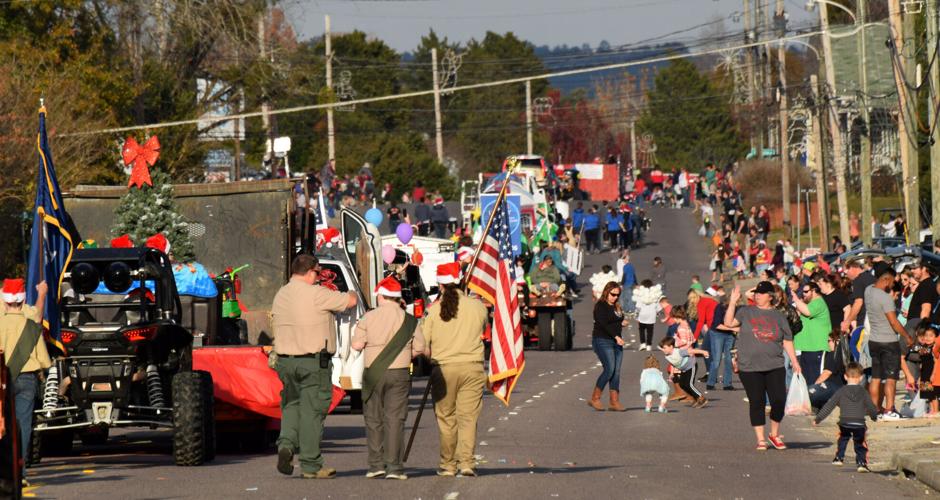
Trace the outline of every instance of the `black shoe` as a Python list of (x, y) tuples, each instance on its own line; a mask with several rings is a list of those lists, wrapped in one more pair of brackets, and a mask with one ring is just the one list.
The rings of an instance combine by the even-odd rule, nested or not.
[(711, 391), (715, 390), (715, 386), (713, 385), (706, 385), (706, 390)]
[(844, 465), (843, 459), (838, 457), (835, 457), (832, 461), (831, 463), (835, 466), (840, 466)]
[(733, 386), (729, 385), (728, 386), (724, 386), (723, 389), (725, 391), (732, 391), (736, 389)]
[(706, 382), (708, 377), (708, 375), (707, 374), (698, 378), (698, 381), (701, 382)]
[(292, 463), (293, 459), (293, 452), (288, 448), (280, 448), (278, 452), (277, 471), (286, 475), (292, 475), (294, 468)]

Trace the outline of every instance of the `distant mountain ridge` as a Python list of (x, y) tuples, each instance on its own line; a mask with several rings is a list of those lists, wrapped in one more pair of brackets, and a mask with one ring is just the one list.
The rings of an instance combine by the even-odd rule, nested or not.
[[(673, 53), (684, 54), (689, 52), (687, 47), (680, 43), (667, 43), (659, 45), (622, 48), (613, 48), (606, 42), (601, 42), (596, 49), (584, 44), (579, 47), (570, 47), (566, 45), (551, 47), (544, 45), (534, 47), (535, 54), (541, 59), (548, 70), (553, 72), (649, 59)], [(612, 69), (589, 73), (559, 77), (549, 79), (550, 85), (559, 89), (564, 96), (579, 88), (586, 90), (589, 97), (593, 95), (595, 82), (620, 77), (624, 71), (639, 78), (642, 76), (642, 68), (654, 69), (668, 64), (668, 61), (649, 65)], [(650, 86), (656, 71), (649, 71), (648, 76)]]

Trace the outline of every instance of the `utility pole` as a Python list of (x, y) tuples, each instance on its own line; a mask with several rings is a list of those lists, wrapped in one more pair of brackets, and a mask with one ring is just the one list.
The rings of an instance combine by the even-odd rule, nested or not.
[[(757, 63), (761, 65), (755, 84), (759, 92), (755, 92), (758, 96), (758, 101), (756, 101), (759, 124), (759, 128), (757, 144), (757, 153), (756, 157), (760, 159), (764, 159), (765, 141), (765, 132), (767, 123), (765, 110), (764, 106), (766, 89), (768, 82), (765, 78), (764, 64), (765, 58), (770, 58), (767, 49), (770, 48), (765, 43), (763, 54), (759, 46), (753, 47), (757, 55)], [(755, 0), (754, 17), (755, 15), (755, 42), (758, 41), (765, 28), (763, 11), (765, 7), (760, 0)]]
[[(940, 236), (940, 130), (935, 126), (931, 126), (932, 132), (930, 142), (930, 171), (932, 200), (931, 207), (931, 230), (936, 242)], [(937, 45), (940, 34), (938, 28), (938, 0), (927, 0), (926, 21), (928, 33), (928, 61), (934, 61), (937, 56)], [(930, 66), (929, 78), (930, 78), (929, 123), (936, 124), (938, 120), (936, 108), (940, 98), (940, 69), (936, 62)]]
[[(835, 168), (837, 196), (838, 209), (840, 228), (840, 237), (844, 243), (850, 241), (846, 178), (846, 161), (839, 116), (835, 106), (836, 102), (830, 102), (825, 104), (828, 112), (830, 133), (832, 139)], [(823, 33), (822, 40), (824, 52), (827, 93), (832, 93), (828, 97), (834, 101), (836, 96), (834, 65), (832, 58), (832, 50), (828, 18), (828, 8), (825, 3), (819, 2), (820, 21)]]
[(631, 169), (637, 169), (637, 149), (636, 144), (635, 121), (631, 120), (630, 123), (630, 131), (631, 153)]
[(919, 232), (919, 225), (914, 225), (916, 215), (918, 211), (915, 204), (913, 212), (911, 208), (910, 177), (911, 168), (914, 164), (916, 172), (916, 146), (912, 145), (908, 135), (915, 135), (915, 131), (908, 132), (905, 115), (908, 111), (908, 94), (904, 81), (908, 66), (904, 58), (905, 32), (902, 20), (902, 14), (900, 0), (889, 0), (889, 19), (893, 43), (898, 59), (898, 64), (894, 66), (895, 80), (899, 97), (898, 124), (898, 132), (902, 170), (901, 183), (908, 228)]
[(527, 150), (528, 155), (533, 155), (533, 128), (532, 130), (533, 121), (531, 87), (531, 80), (525, 80), (526, 109), (526, 128)]
[[(257, 26), (257, 32), (259, 43), (259, 56), (261, 61), (267, 61), (266, 48), (266, 31), (265, 26), (266, 8), (258, 15)], [(270, 107), (266, 95), (263, 95), (261, 104), (262, 118), (262, 127), (264, 131), (264, 136), (266, 143), (271, 140), (270, 111)], [(272, 163), (271, 164), (273, 170), (273, 150), (271, 156)], [(261, 93), (265, 94), (263, 88)]]
[(870, 121), (868, 105), (867, 60), (867, 43), (865, 29), (865, 25), (867, 21), (867, 1), (857, 0), (857, 21), (860, 30), (858, 34), (857, 42), (859, 55), (859, 82), (861, 89), (861, 95), (859, 101), (860, 114), (863, 123), (860, 138), (860, 164), (861, 210), (859, 215), (863, 245), (870, 246), (872, 241), (872, 228), (870, 221), (873, 211), (871, 195), (871, 179), (872, 175), (871, 152), (871, 138)]
[(440, 95), (439, 72), (436, 47), (431, 49), (432, 67), (432, 73), (434, 96), (435, 118), (435, 128), (436, 150), (438, 162), (444, 164), (443, 140), (442, 135), (442, 119), (440, 101)]
[[(823, 137), (822, 133), (823, 119), (823, 105), (820, 98), (817, 75), (813, 74), (810, 77), (813, 99), (814, 110), (813, 117), (813, 136), (814, 148), (816, 156), (817, 170), (815, 178), (817, 203), (817, 208), (819, 216), (820, 240), (825, 242), (829, 240), (829, 215), (826, 185), (826, 176), (825, 155), (823, 149)], [(808, 224), (811, 232), (811, 224)]]
[[(753, 114), (755, 103), (755, 82), (754, 59), (754, 48), (749, 47), (745, 49), (747, 72), (748, 102), (750, 109), (751, 122), (750, 133), (750, 146), (753, 151), (757, 152), (757, 140), (753, 128)], [(744, 0), (744, 12), (743, 16), (744, 22), (745, 44), (753, 42), (751, 37), (752, 33), (751, 0)]]
[[(908, 243), (916, 240), (921, 228), (919, 194), (919, 156), (917, 140), (902, 142), (907, 145), (909, 152), (908, 171), (904, 178), (905, 180), (907, 212)], [(916, 54), (916, 45), (919, 34), (915, 33), (915, 16), (911, 14), (902, 16), (903, 32), (903, 43), (911, 45), (904, 51), (909, 54)], [(910, 82), (916, 80), (916, 60), (911, 63), (904, 61), (904, 55), (900, 54), (900, 59), (905, 62), (903, 66), (906, 80)], [(910, 94), (906, 94), (906, 102), (910, 102), (912, 113), (916, 116), (918, 112), (916, 98), (912, 98)], [(916, 127), (911, 127), (913, 137), (917, 136)]]
[[(333, 56), (331, 46), (331, 34), (330, 19), (329, 15), (325, 15), (325, 32), (324, 37), (325, 41), (326, 75), (326, 85), (330, 92), (330, 102), (333, 103), (332, 68), (332, 60)], [(335, 142), (334, 119), (334, 109), (331, 105), (327, 110), (328, 149), (328, 155), (330, 160), (335, 160)]]
[[(790, 185), (788, 158), (789, 151), (788, 144), (788, 103), (786, 69), (786, 47), (784, 42), (778, 42), (778, 77), (780, 86), (779, 109), (779, 123), (780, 139), (778, 152), (781, 160), (782, 176), (783, 224), (789, 231), (791, 225)], [(785, 15), (784, 6), (784, 0), (776, 0), (776, 18), (782, 24)], [(785, 36), (785, 26), (776, 34), (780, 37)]]

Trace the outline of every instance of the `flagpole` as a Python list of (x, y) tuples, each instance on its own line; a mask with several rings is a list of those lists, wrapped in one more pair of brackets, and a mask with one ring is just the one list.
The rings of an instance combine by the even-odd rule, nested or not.
[[(482, 233), (484, 239), (488, 233), (495, 218), (495, 212), (504, 199), (509, 183), (511, 172), (518, 166), (518, 162), (515, 157), (511, 157), (507, 164), (506, 177), (503, 185), (493, 206), (490, 216)], [(465, 293), (468, 289), (469, 283), (469, 277), (478, 260), (483, 245), (477, 245), (474, 255), (469, 265), (464, 274), (464, 281), (463, 286)]]

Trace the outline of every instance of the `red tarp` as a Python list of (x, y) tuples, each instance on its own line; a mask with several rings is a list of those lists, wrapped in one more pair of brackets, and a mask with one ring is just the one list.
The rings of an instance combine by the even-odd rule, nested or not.
[[(214, 386), (214, 395), (216, 399), (274, 419), (280, 419), (281, 415), (280, 407), (282, 384), (275, 371), (268, 366), (268, 356), (261, 347), (210, 347), (193, 349), (193, 370), (206, 370), (212, 375)], [(345, 394), (341, 388), (334, 386), (330, 412), (337, 406)]]

